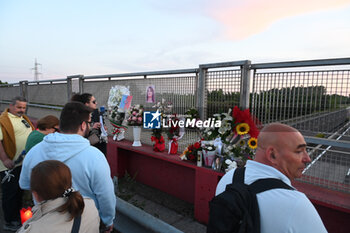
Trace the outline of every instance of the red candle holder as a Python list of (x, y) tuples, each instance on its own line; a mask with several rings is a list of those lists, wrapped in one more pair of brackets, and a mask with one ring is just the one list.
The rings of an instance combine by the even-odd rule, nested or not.
[(21, 222), (22, 224), (32, 217), (32, 213), (31, 209), (33, 208), (29, 207), (27, 209), (23, 208), (20, 211)]

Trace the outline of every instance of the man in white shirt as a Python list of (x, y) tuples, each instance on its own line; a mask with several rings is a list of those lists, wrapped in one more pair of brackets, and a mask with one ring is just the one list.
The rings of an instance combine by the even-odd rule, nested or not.
[[(291, 180), (301, 177), (306, 164), (312, 161), (306, 151), (306, 143), (303, 137), (299, 131), (289, 126), (278, 123), (273, 123), (266, 126), (260, 133), (258, 139), (258, 146), (254, 161), (247, 161), (245, 174), (244, 183), (248, 185), (259, 179), (270, 178), (278, 178), (291, 187)], [(327, 232), (317, 211), (307, 197), (302, 193), (296, 190), (278, 189), (273, 189), (257, 194), (258, 206), (259, 204), (261, 233), (266, 233), (277, 232), (281, 233), (285, 232), (302, 233), (318, 233)], [(223, 176), (216, 188), (216, 196), (225, 190), (227, 184), (232, 183), (232, 178), (234, 173), (234, 169)]]

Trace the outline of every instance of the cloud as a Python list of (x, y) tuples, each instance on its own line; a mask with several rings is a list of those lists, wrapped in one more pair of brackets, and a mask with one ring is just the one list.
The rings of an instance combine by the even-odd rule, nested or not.
[(307, 13), (338, 8), (350, 5), (350, 0), (277, 0), (239, 0), (235, 1), (229, 0), (219, 0), (216, 5), (208, 5), (208, 13), (216, 20), (224, 25), (225, 34), (229, 39), (240, 40), (261, 32), (268, 28), (273, 23), (281, 19)]

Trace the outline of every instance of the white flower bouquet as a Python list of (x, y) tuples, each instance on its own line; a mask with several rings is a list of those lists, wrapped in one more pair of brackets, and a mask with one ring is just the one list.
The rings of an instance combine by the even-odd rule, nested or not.
[(120, 140), (124, 139), (124, 134), (127, 127), (122, 125), (125, 118), (125, 112), (123, 109), (119, 109), (120, 104), (123, 96), (125, 95), (129, 96), (130, 94), (129, 88), (125, 86), (116, 85), (116, 86), (110, 88), (109, 96), (107, 104), (108, 108), (108, 118), (114, 128), (113, 131), (114, 136), (113, 139), (116, 140), (120, 141)]

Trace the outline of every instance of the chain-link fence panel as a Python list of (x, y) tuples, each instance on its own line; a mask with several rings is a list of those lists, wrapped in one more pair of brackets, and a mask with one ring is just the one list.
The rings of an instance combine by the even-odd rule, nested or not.
[[(265, 124), (278, 121), (294, 126), (301, 130), (316, 132), (331, 132), (338, 128), (348, 120), (348, 110), (346, 110), (350, 105), (350, 70), (323, 70), (319, 71), (315, 71), (271, 72), (256, 72), (253, 79), (253, 84), (251, 98), (251, 108), (253, 113), (261, 122)], [(337, 121), (333, 118), (337, 115)]]
[(207, 116), (212, 118), (213, 114), (227, 112), (235, 106), (239, 106), (240, 101), (241, 75), (241, 70), (238, 69), (234, 70), (222, 70), (208, 71), (206, 74), (206, 85), (205, 101), (207, 109)]
[[(90, 93), (94, 95), (98, 102), (99, 106), (104, 105), (107, 109), (107, 103), (110, 89), (114, 86), (119, 85), (128, 87), (132, 96), (132, 105), (138, 104), (143, 105), (145, 111), (157, 111), (153, 106), (164, 99), (173, 105), (172, 114), (183, 115), (190, 108), (196, 107), (196, 75), (191, 75), (189, 76), (181, 76), (159, 77), (143, 79), (144, 78), (130, 78), (122, 80), (104, 80), (106, 81), (88, 80), (84, 81), (83, 86), (83, 92)], [(195, 141), (199, 139), (198, 134), (186, 129), (185, 138), (179, 141), (179, 151), (182, 151), (191, 141)], [(147, 129), (142, 129), (141, 138), (142, 143), (152, 145), (151, 137), (152, 131)], [(146, 100), (147, 88), (151, 86), (154, 90), (154, 102), (149, 104)], [(130, 126), (125, 135), (127, 140), (133, 140), (132, 129)], [(111, 134), (112, 127), (108, 119), (106, 124)], [(164, 138), (167, 139), (167, 135), (164, 133)]]
[[(350, 164), (350, 149), (325, 146), (324, 144), (319, 147), (307, 147), (311, 159), (314, 163), (306, 169), (303, 175), (299, 180), (300, 181), (316, 185), (330, 189), (340, 191), (347, 193), (350, 193), (350, 176), (349, 172)], [(317, 161), (314, 160), (317, 158)]]
[(13, 98), (20, 95), (20, 87), (18, 86), (5, 86), (5, 85), (0, 87), (0, 100), (10, 101)]

